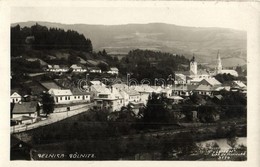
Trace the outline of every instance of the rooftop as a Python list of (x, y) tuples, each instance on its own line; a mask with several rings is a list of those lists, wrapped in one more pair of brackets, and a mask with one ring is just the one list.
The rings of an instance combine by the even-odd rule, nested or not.
[(37, 102), (24, 102), (22, 103), (18, 103), (14, 104), (14, 107), (12, 113), (15, 114), (21, 114), (30, 113), (34, 113), (36, 110)]
[(69, 96), (73, 95), (70, 89), (62, 89), (64, 90), (58, 89), (51, 89), (50, 88), (49, 93), (55, 96)]

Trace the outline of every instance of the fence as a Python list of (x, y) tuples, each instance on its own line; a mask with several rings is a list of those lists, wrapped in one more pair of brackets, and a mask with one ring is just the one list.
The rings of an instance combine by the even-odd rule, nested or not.
[(50, 114), (48, 118), (44, 120), (32, 124), (26, 125), (27, 124), (13, 126), (10, 130), (11, 134), (13, 133), (17, 133), (21, 132), (26, 131), (37, 128), (51, 124), (65, 119), (72, 116), (82, 113), (87, 111), (87, 108), (85, 108), (90, 106), (90, 104), (85, 105), (73, 106), (73, 108), (69, 111), (67, 111), (67, 107), (63, 107), (66, 108), (66, 111), (61, 110), (60, 112), (57, 112)]

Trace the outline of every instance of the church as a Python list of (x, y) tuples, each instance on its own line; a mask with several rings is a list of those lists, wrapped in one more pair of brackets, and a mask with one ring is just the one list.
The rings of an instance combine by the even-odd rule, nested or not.
[(237, 71), (228, 69), (224, 69), (223, 70), (222, 65), (221, 59), (218, 51), (217, 58), (217, 64), (216, 71), (216, 75), (219, 74), (228, 74), (232, 75), (236, 77), (238, 77), (238, 75)]
[(189, 67), (189, 71), (176, 71), (175, 74), (175, 83), (178, 84), (182, 84), (186, 83), (192, 85), (196, 85), (202, 81), (204, 79), (215, 79), (214, 76), (218, 74), (228, 74), (232, 75), (236, 77), (238, 76), (238, 74), (235, 70), (223, 69), (221, 59), (218, 51), (217, 58), (217, 62), (215, 71), (211, 72), (208, 70), (206, 70), (198, 69), (198, 66), (194, 56), (192, 58), (190, 61)]

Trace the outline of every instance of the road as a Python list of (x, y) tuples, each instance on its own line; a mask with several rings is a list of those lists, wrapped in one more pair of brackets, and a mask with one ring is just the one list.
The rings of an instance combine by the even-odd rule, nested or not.
[(16, 133), (25, 131), (37, 128), (43, 126), (51, 124), (62, 120), (75, 115), (88, 111), (88, 110), (92, 105), (93, 107), (93, 103), (89, 103), (89, 104), (84, 105), (83, 104), (81, 108), (79, 108), (66, 112), (52, 113), (45, 119), (35, 123), (27, 125), (20, 125), (12, 126), (10, 130), (11, 133)]

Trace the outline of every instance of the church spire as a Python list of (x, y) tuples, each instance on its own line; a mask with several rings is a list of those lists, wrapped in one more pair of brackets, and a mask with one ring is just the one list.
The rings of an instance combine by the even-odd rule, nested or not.
[(217, 58), (217, 74), (221, 73), (222, 69), (222, 65), (220, 56), (219, 51), (218, 49)]

